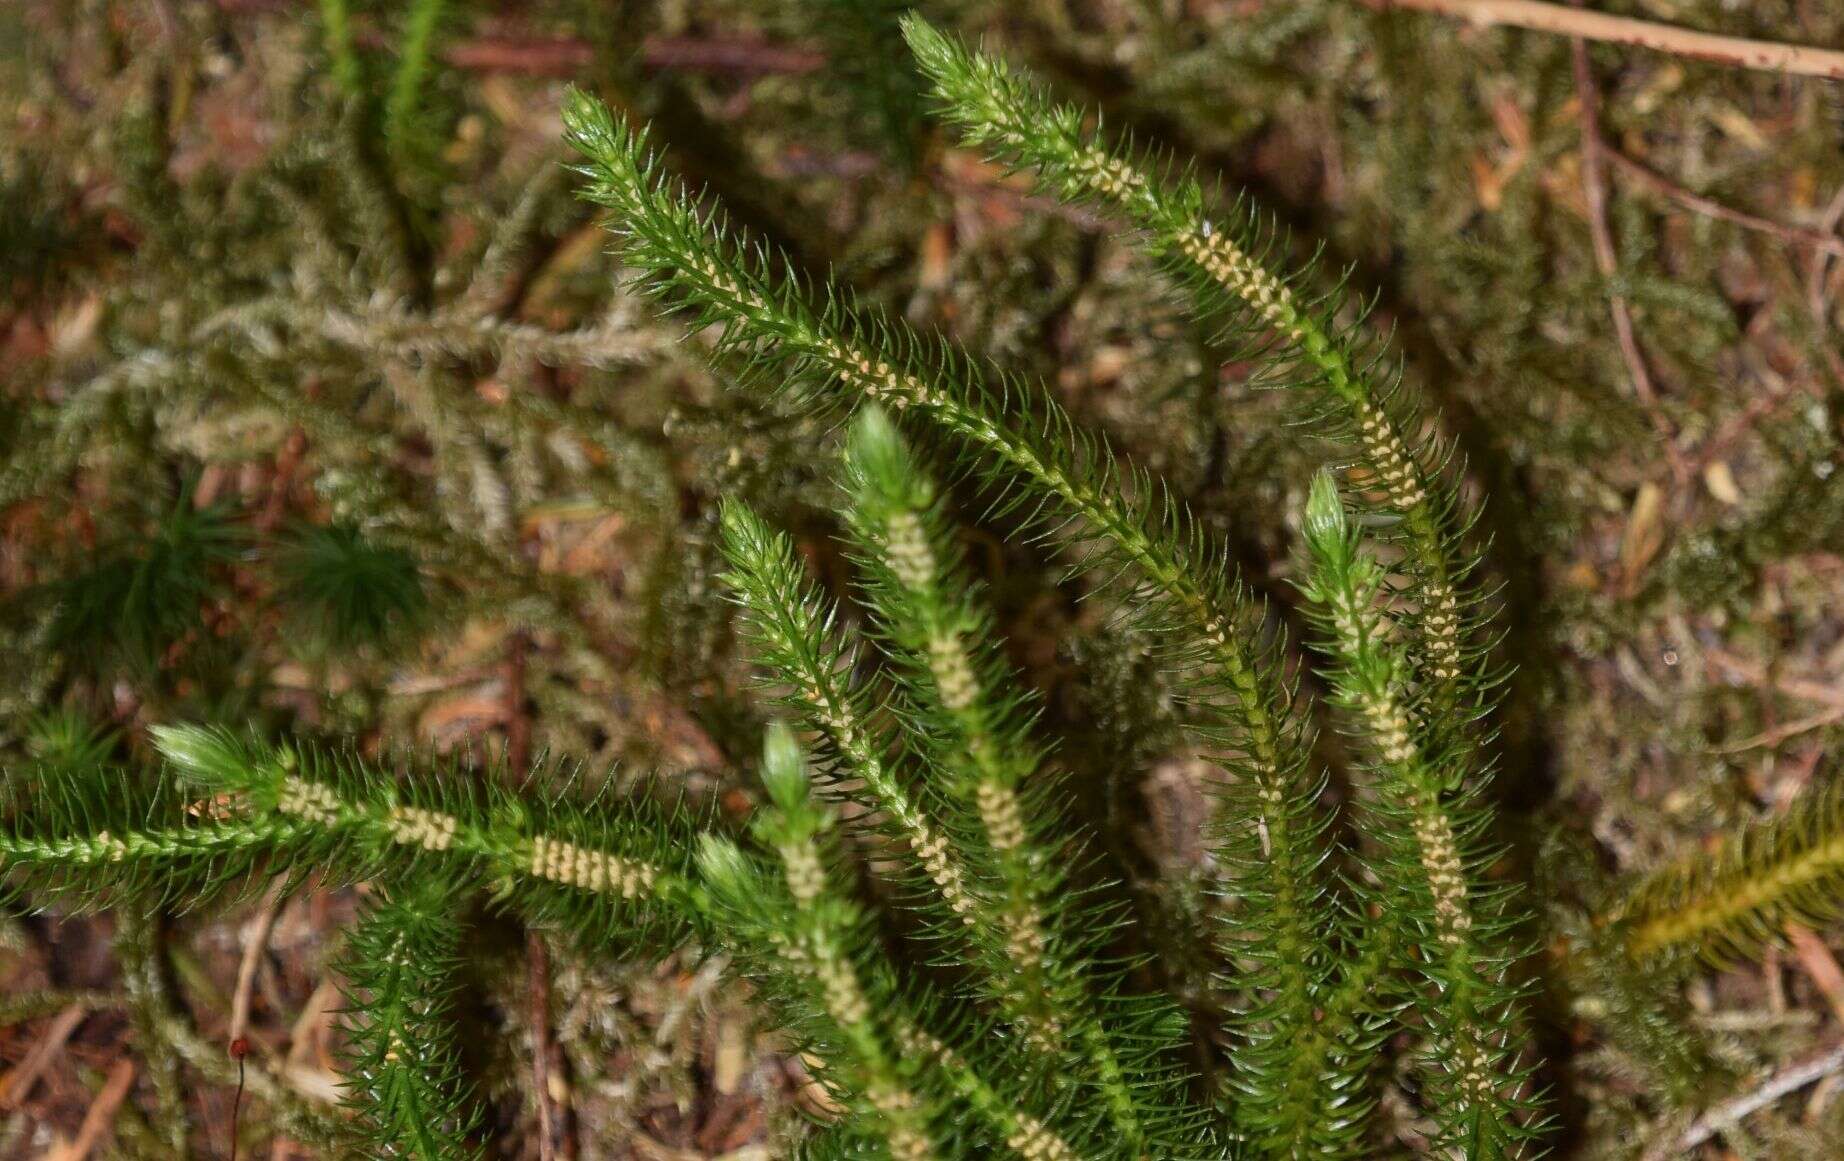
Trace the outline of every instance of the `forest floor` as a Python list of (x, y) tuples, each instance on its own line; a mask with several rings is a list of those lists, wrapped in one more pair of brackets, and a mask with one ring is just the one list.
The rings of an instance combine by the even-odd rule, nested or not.
[[(1156, 141), (1255, 191), (1306, 250), (1319, 242), (1377, 307), (1489, 500), (1487, 573), (1501, 595), (1510, 706), (1501, 717), (1501, 795), (1524, 861), (1564, 846), (1616, 879), (1835, 779), (1844, 708), (1844, 366), (1837, 335), (1844, 278), (1844, 99), (1828, 83), (1607, 42), (1574, 53), (1566, 34), (1474, 30), (1440, 5), (1235, 0), (1034, 5), (986, 20), (1045, 71)], [(1245, 569), (1288, 617), (1287, 504), (1313, 461), (1234, 362), (1219, 364), (1096, 217), (1049, 206), (982, 159), (926, 138), (906, 169), (837, 123), (810, 137), (794, 126), (840, 98), (802, 88), (840, 52), (819, 33), (735, 3), (658, 5), (637, 49), (567, 4), (478, 4), (445, 35), (443, 157), (464, 179), (432, 197), (431, 260), (466, 249), (508, 203), (496, 158), (556, 158), (560, 82), (627, 83), (668, 141), (721, 180), (740, 215), (910, 315), (956, 327), (1052, 383), (1077, 415), (1179, 482), (1205, 519), (1232, 528)], [(18, 915), (0, 931), (0, 1157), (80, 1161), (122, 1143), (162, 1157), (161, 1109), (184, 1108), (193, 1157), (222, 1158), (239, 1120), (247, 1156), (314, 1157), (276, 1111), (337, 1102), (337, 944), (365, 891), (306, 883), (226, 912), (156, 916), (154, 932), (125, 936), (113, 916)], [(157, 85), (169, 180), (210, 199), (299, 141), (275, 80), (307, 54), (299, 6), (278, 0), (72, 5), (26, 0), (0, 34), (24, 31), (0, 97), (0, 136), (16, 143), (0, 194), (1, 287), (0, 382), (8, 400), (42, 399), (136, 349), (189, 272), (149, 275), (137, 261), (163, 237), (124, 197), (108, 127), (162, 60), (188, 60)], [(540, 749), (649, 762), (724, 801), (741, 724), (696, 612), (641, 610), (635, 592), (658, 590), (660, 533), (562, 490), (523, 511), (509, 553), (539, 573), (593, 583), (610, 675), (586, 676), (561, 636), (487, 618), (394, 664), (336, 680), (276, 647), (263, 655), (265, 706), (319, 726), (523, 762)], [(481, 1052), (504, 1155), (538, 1161), (753, 1159), (778, 1155), (798, 1114), (826, 1116), (827, 1098), (707, 964), (591, 965), (487, 918), (510, 987), (483, 979), (475, 997), (508, 1039)], [(1690, 1005), (1739, 1072), (1766, 1079), (1844, 1038), (1844, 939), (1792, 923), (1762, 957), (1699, 978)], [(763, 417), (659, 404), (712, 390), (684, 360), (661, 353), (625, 399), (621, 421), (662, 433), (689, 543), (714, 484), (765, 479), (812, 495), (814, 467)], [(1669, 1137), (1695, 1126), (1652, 1119), (1632, 1064), (1563, 1010), (1545, 1013), (1566, 1156), (1627, 1156), (1632, 1124)], [(87, 466), (43, 498), (0, 509), (0, 589), (27, 592), (53, 555), (91, 548), (125, 503)], [(251, 446), (201, 458), (191, 496), (255, 514), (316, 510), (317, 449), (236, 428)], [(516, 286), (521, 320), (563, 329), (598, 307), (584, 286), (610, 274), (592, 218), (564, 201)], [(1005, 579), (1037, 562), (995, 542), (990, 555), (1014, 655), (1057, 707), (1073, 613), (1052, 587)], [(1709, 1134), (1684, 1156), (1746, 1157), (1826, 1118), (1844, 1085), (1839, 1067), (1769, 1108), (1751, 1133)], [(173, 1022), (154, 1054), (133, 1014), (121, 947), (155, 939)], [(1789, 1), (1736, 32), (1789, 43), (1844, 45), (1844, 17)], [(129, 735), (190, 693), (155, 695), (126, 683), (71, 687)], [(1196, 823), (1199, 799), (1181, 763), (1166, 763), (1154, 788), (1175, 835)], [(436, 440), (394, 444), (390, 470), (434, 495)], [(1681, 26), (1726, 18), (1715, 3), (1604, 5)], [(595, 373), (549, 366), (524, 369), (556, 401), (586, 398)], [(467, 406), (497, 406), (512, 376), (481, 374)], [(699, 444), (708, 428), (747, 421), (750, 438)], [(278, 235), (281, 271), (309, 242)]]

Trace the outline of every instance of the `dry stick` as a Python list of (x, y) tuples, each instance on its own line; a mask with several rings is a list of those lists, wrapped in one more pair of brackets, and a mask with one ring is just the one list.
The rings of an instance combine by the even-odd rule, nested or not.
[(1844, 1046), (1838, 1046), (1808, 1061), (1791, 1067), (1771, 1078), (1759, 1088), (1715, 1107), (1696, 1120), (1676, 1141), (1678, 1149), (1687, 1152), (1729, 1129), (1757, 1111), (1821, 1078), (1844, 1070)]
[[(1723, 455), (1743, 436), (1754, 429), (1761, 419), (1781, 409), (1800, 395), (1801, 389), (1788, 386), (1775, 389), (1770, 385), (1768, 391), (1751, 399), (1746, 406), (1698, 445), (1689, 465), (1690, 475), (1699, 474), (1712, 462)], [(1815, 385), (1804, 385), (1803, 390), (1808, 394), (1817, 394)]]
[[(649, 69), (751, 76), (811, 74), (827, 66), (827, 54), (818, 48), (751, 37), (654, 36), (643, 38), (639, 50), (640, 64)], [(571, 77), (594, 65), (598, 51), (592, 43), (576, 37), (500, 35), (459, 39), (440, 48), (441, 57), (449, 66), (463, 70), (559, 77)], [(299, 0), (216, 0), (216, 8), (228, 15), (259, 15), (286, 10)], [(362, 27), (355, 31), (354, 42), (369, 48), (386, 47), (388, 39), (378, 28)]]
[[(533, 1079), (539, 1116), (539, 1161), (556, 1161), (560, 1135), (557, 1115), (553, 1111), (550, 1089), (550, 1060), (552, 1048), (549, 1027), (550, 990), (547, 952), (540, 933), (528, 932), (528, 965), (532, 1066)], [(574, 1150), (566, 1143), (566, 1155), (573, 1155)]]
[[(826, 54), (808, 47), (748, 39), (722, 40), (681, 37), (648, 37), (640, 48), (641, 63), (649, 69), (751, 76), (812, 73), (825, 66)], [(596, 49), (587, 42), (570, 38), (499, 37), (474, 38), (455, 42), (440, 51), (447, 65), (462, 70), (570, 78), (594, 64)]]
[[(1829, 255), (1821, 254), (1815, 258), (1807, 283), (1808, 304), (1816, 322), (1822, 327), (1828, 327), (1828, 298), (1826, 294), (1826, 285), (1830, 269)], [(1834, 193), (1821, 218), (1820, 232), (1833, 236), (1844, 221), (1844, 186)]]
[(523, 631), (515, 631), (511, 636), (508, 647), (505, 680), (506, 760), (508, 772), (515, 777), (523, 777), (527, 771), (530, 757), (530, 722), (526, 712), (526, 680), (528, 639)]
[[(576, 1142), (568, 1110), (554, 1109), (549, 1083), (554, 1048), (549, 1031), (550, 989), (548, 954), (540, 933), (528, 932), (528, 967), (533, 1085), (539, 1117), (539, 1161), (556, 1161), (560, 1154), (567, 1161), (577, 1156)], [(521, 776), (528, 770), (530, 757), (530, 721), (526, 711), (526, 681), (528, 638), (523, 631), (514, 631), (509, 647), (506, 682), (507, 758), (510, 771)]]
[(104, 1085), (86, 1113), (75, 1139), (63, 1150), (55, 1155), (55, 1161), (85, 1161), (102, 1137), (112, 1126), (117, 1113), (132, 1086), (136, 1070), (133, 1061), (123, 1058), (114, 1063)]
[(1829, 231), (1789, 225), (1732, 208), (1688, 189), (1614, 148), (1604, 145), (1601, 154), (1623, 172), (1667, 198), (1699, 214), (1727, 222), (1751, 230), (1768, 234), (1790, 243), (1818, 250), (1834, 256), (1844, 256), (1844, 239)]
[(1792, 738), (1830, 726), (1844, 719), (1844, 707), (1831, 707), (1824, 710), (1782, 724), (1736, 742), (1723, 744), (1716, 749), (1722, 753), (1738, 753), (1756, 749), (1773, 748)]
[(1823, 940), (1812, 930), (1797, 922), (1788, 921), (1784, 926), (1785, 934), (1799, 964), (1823, 996), (1835, 1016), (1844, 1024), (1844, 970)]
[(11, 1110), (19, 1106), (86, 1016), (84, 1006), (74, 1004), (58, 1014), (40, 1040), (35, 1043), (20, 1064), (0, 1078), (0, 1109)]
[[(533, 1078), (539, 1121), (539, 1161), (555, 1161), (556, 1137), (553, 1113), (548, 1090), (549, 1045), (548, 1040), (549, 999), (548, 966), (544, 944), (535, 931), (528, 934), (528, 970), (530, 994), (531, 1045)], [(515, 777), (524, 774), (529, 762), (529, 723), (525, 716), (527, 639), (521, 631), (515, 631), (509, 640), (505, 682), (506, 750), (508, 769)]]
[[(291, 1071), (305, 1071), (316, 1067), (315, 1057), (328, 1068), (332, 1065), (324, 1039), (327, 1019), (341, 1004), (341, 988), (333, 981), (324, 977), (301, 1009), (290, 1030), (288, 1037), (288, 1050), (283, 1067)], [(292, 1140), (278, 1130), (271, 1144), (271, 1161), (290, 1161), (299, 1151)]]
[[(1582, 170), (1589, 229), (1597, 265), (1604, 279), (1613, 280), (1618, 274), (1618, 258), (1607, 222), (1606, 187), (1602, 156), (1605, 148), (1601, 135), (1598, 117), (1599, 98), (1585, 42), (1577, 37), (1571, 44), (1575, 82), (1580, 105)], [(1639, 347), (1628, 303), (1619, 291), (1610, 291), (1609, 300), (1618, 344), (1632, 380), (1634, 392), (1662, 444), (1675, 478), (1681, 483), (1687, 477), (1687, 469), (1678, 450), (1673, 432), (1658, 409), (1656, 395), (1644, 357)]]
[(1844, 79), (1844, 52), (1820, 48), (1703, 33), (1655, 22), (1581, 10), (1535, 0), (1363, 0), (1368, 6), (1382, 10), (1401, 9), (1428, 12), (1465, 19), (1480, 27), (1507, 26), (1565, 35), (1578, 39), (1619, 43), (1731, 66), (1797, 75)]
[[(1828, 290), (1832, 268), (1829, 253), (1822, 252), (1815, 255), (1807, 279), (1807, 302), (1813, 323), (1820, 331), (1820, 341), (1816, 344), (1836, 383), (1844, 384), (1844, 360), (1828, 340), (1832, 329), (1830, 298)], [(1844, 218), (1844, 188), (1840, 188), (1832, 197), (1821, 220), (1820, 230), (1827, 234), (1835, 234)]]
[(230, 1119), (230, 1157), (235, 1161), (238, 1151), (238, 1138), (246, 1077), (245, 1069), (249, 1046), (247, 1035), (251, 1003), (257, 973), (263, 954), (267, 949), (284, 897), (284, 881), (277, 880), (266, 893), (252, 924), (244, 947), (232, 1000), (232, 1009), (226, 1036), (228, 1054), (238, 1065), (238, 1081)]
[(1752, 684), (1770, 686), (1777, 692), (1824, 706), (1823, 710), (1767, 730), (1751, 737), (1719, 747), (1720, 751), (1730, 753), (1777, 745), (1790, 738), (1844, 720), (1844, 687), (1808, 679), (1779, 676), (1767, 668), (1719, 648), (1705, 650), (1706, 658), (1722, 669)]
[(1709, 648), (1704, 651), (1704, 655), (1723, 669), (1746, 681), (1759, 685), (1769, 684), (1778, 692), (1833, 708), (1844, 709), (1844, 684), (1836, 684), (1805, 678), (1781, 676), (1772, 672), (1770, 668), (1720, 648)]
[(307, 434), (303, 428), (296, 426), (290, 432), (276, 457), (269, 493), (256, 523), (256, 531), (265, 534), (272, 533), (280, 524), (285, 512), (289, 492), (293, 485), (295, 475), (307, 446)]
[(263, 955), (266, 950), (283, 901), (283, 881), (278, 881), (267, 892), (253, 921), (244, 946), (236, 981), (226, 1041), (233, 1044), (247, 1035), (251, 1004), (256, 976)]

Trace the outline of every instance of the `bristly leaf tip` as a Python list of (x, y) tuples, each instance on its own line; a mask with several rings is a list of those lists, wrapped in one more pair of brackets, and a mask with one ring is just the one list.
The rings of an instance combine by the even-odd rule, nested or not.
[(1318, 554), (1329, 554), (1346, 542), (1349, 536), (1349, 520), (1335, 478), (1330, 470), (1321, 470), (1315, 477), (1311, 486), (1304, 513), (1304, 532), (1310, 547)]

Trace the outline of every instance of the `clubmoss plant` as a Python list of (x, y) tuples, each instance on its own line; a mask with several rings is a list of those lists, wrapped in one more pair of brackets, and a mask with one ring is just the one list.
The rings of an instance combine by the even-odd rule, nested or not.
[(354, 928), (346, 942), (344, 1029), (350, 1066), (346, 1097), (375, 1157), (478, 1158), (481, 1154), (471, 1139), (478, 1128), (479, 1110), (470, 1099), (457, 1051), (454, 994), (461, 964), (459, 946), (464, 927), (461, 903), (441, 879), (426, 878), (375, 902)]
[[(1335, 897), (1326, 817), (1306, 747), (1306, 720), (1260, 631), (1261, 615), (1232, 571), (1160, 484), (1118, 464), (1106, 444), (1081, 434), (1042, 389), (988, 369), (942, 340), (919, 335), (830, 285), (811, 290), (673, 184), (638, 132), (581, 96), (566, 111), (570, 138), (585, 157), (590, 196), (613, 210), (625, 257), (642, 271), (651, 290), (719, 331), (720, 344), (797, 405), (831, 410), (878, 402), (943, 445), (958, 469), (985, 487), (996, 510), (1017, 510), (1060, 541), (1116, 609), (1162, 645), (1162, 664), (1182, 677), (1203, 746), (1227, 772), (1220, 854), (1240, 906), (1227, 911), (1223, 953), (1240, 967), (1245, 1008), (1229, 1030), (1237, 1057), (1235, 1117), (1245, 1133), (1278, 1149), (1333, 1147), (1350, 1124), (1343, 1112), (1365, 1055), (1358, 1036), (1303, 1068), (1294, 1044), (1313, 1039), (1342, 971), (1367, 891)], [(1413, 744), (1440, 770), (1416, 775), (1423, 799), (1404, 814), (1381, 813), (1408, 841), (1383, 843), (1384, 863), (1470, 912), (1490, 849), (1480, 845), (1486, 817), (1476, 798), (1487, 767), (1468, 728), (1487, 682), (1452, 588), (1468, 569), (1452, 483), (1436, 483), (1445, 459), (1408, 417), (1414, 408), (1336, 314), (1337, 297), (1309, 305), (1290, 279), (1270, 271), (1251, 215), (1214, 225), (1196, 181), (1171, 181), (1079, 131), (1080, 111), (1049, 104), (1022, 78), (911, 19), (909, 41), (954, 119), (1040, 173), (1057, 196), (1100, 199), (1129, 214), (1156, 253), (1186, 255), (1179, 268), (1206, 313), (1235, 312), (1278, 366), (1303, 365), (1322, 405), (1342, 406), (1361, 469), (1354, 480), (1405, 546), (1408, 583), (1391, 587), (1388, 623), (1415, 638), (1391, 711), (1416, 738), (1391, 737), (1390, 754)], [(1429, 916), (1403, 939), (1396, 958), (1430, 973), (1429, 994), (1487, 995), (1479, 1012), (1461, 1004), (1466, 1043), (1502, 1046), (1441, 1064), (1468, 1076), (1435, 1114), (1453, 1147), (1506, 1152), (1526, 1133), (1522, 1076), (1495, 1021), (1516, 1007), (1501, 955), (1450, 955), (1458, 930)], [(1403, 900), (1389, 893), (1383, 909), (1393, 916)], [(1380, 582), (1363, 599), (1382, 601)]]
[(238, 554), (240, 533), (220, 507), (195, 508), (188, 496), (182, 496), (149, 535), (130, 538), (97, 554), (82, 571), (44, 587), (32, 597), (49, 611), (45, 642), (51, 650), (84, 659), (94, 669), (105, 674), (123, 668), (150, 669), (160, 664), (165, 653), (185, 637), (203, 629), (204, 603), (217, 586), (214, 574)]
[(1715, 849), (1685, 856), (1633, 882), (1602, 922), (1620, 932), (1625, 950), (1639, 960), (1699, 955), (1719, 964), (1751, 958), (1764, 946), (1779, 941), (1788, 923), (1822, 925), (1836, 918), (1844, 906), (1844, 793), (1833, 786), (1810, 791), (1777, 816), (1753, 821), (1725, 836)]
[[(1322, 879), (1325, 854), (1314, 817), (1319, 781), (1309, 775), (1302, 720), (1290, 713), (1291, 695), (1256, 636), (1259, 612), (1224, 562), (1155, 480), (1120, 465), (1104, 441), (1082, 432), (1039, 387), (990, 370), (938, 338), (924, 337), (830, 285), (815, 291), (816, 307), (799, 280), (766, 252), (733, 239), (720, 218), (701, 216), (692, 198), (660, 170), (643, 137), (590, 98), (577, 96), (566, 111), (567, 131), (587, 161), (588, 196), (613, 210), (625, 257), (647, 274), (651, 290), (687, 306), (697, 321), (719, 328), (720, 346), (799, 406), (835, 411), (869, 402), (917, 419), (957, 449), (959, 470), (987, 487), (991, 513), (1021, 512), (1043, 531), (1067, 542), (1086, 573), (1119, 581), (1114, 604), (1148, 638), (1165, 646), (1165, 663), (1185, 676), (1209, 743), (1224, 751), (1238, 802), (1226, 857), (1237, 863), (1248, 921), (1239, 926), (1245, 957), (1275, 973), (1274, 987), (1257, 989), (1263, 1011), (1252, 1016), (1250, 1041), (1273, 1042), (1267, 1029), (1309, 1023), (1327, 966), (1314, 948), (1333, 922)], [(1296, 1108), (1294, 1118), (1303, 1131), (1315, 1112)]]
[(279, 599), (299, 625), (332, 650), (346, 651), (368, 644), (389, 645), (409, 636), (428, 613), (428, 598), (414, 557), (399, 548), (373, 544), (351, 525), (309, 525), (292, 530), (276, 548), (274, 565), (280, 584)]

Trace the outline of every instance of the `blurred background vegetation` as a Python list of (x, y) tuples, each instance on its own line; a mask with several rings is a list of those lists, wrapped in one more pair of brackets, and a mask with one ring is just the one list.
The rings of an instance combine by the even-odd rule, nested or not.
[[(743, 492), (833, 579), (830, 430), (736, 392), (622, 288), (622, 268), (565, 169), (557, 106), (566, 79), (649, 122), (674, 163), (797, 261), (1051, 386), (1075, 415), (1174, 483), (1295, 629), (1290, 518), (1326, 448), (1214, 347), (1111, 222), (1045, 202), (923, 121), (920, 91), (884, 0), (318, 0), (11, 0), (0, 19), (0, 758), (144, 761), (150, 723), (216, 720), (527, 764), (544, 751), (625, 775), (657, 770), (735, 813), (749, 805), (737, 774), (762, 728), (713, 582), (716, 499)], [(1844, 236), (1844, 89), (1623, 46), (1572, 42), (1347, 0), (943, 0), (920, 8), (1034, 68), (1135, 135), (1252, 194), (1330, 272), (1348, 268), (1467, 458), (1512, 674), (1498, 728), (1510, 874), (1537, 884), (1544, 1051), (1566, 1156), (1629, 1156), (1680, 1131), (1714, 1077), (1745, 1077), (1837, 1042), (1844, 1013), (1837, 933), (1799, 931), (1761, 962), (1683, 977), (1681, 1020), (1590, 1037), (1577, 1018), (1622, 1002), (1573, 955), (1609, 885), (1834, 777), (1844, 718), (1844, 366), (1837, 335)], [(0, 1155), (54, 1156), (117, 1087), (103, 1122), (129, 1157), (223, 1156), (236, 1072), (221, 1046), (239, 1024), (253, 1045), (245, 1137), (277, 1157), (316, 1155), (289, 1136), (336, 1097), (328, 1047), (339, 982), (324, 970), (353, 897), (305, 890), (232, 916), (8, 917), (0, 931)], [(582, 964), (486, 920), (485, 959), (468, 995), (489, 1035), (472, 1046), (507, 1157), (775, 1157), (793, 1119), (823, 1099), (709, 967)], [(1199, 769), (1172, 759), (1172, 724), (1138, 642), (1095, 624), (1045, 556), (992, 522), (968, 532), (1019, 664), (1044, 693), (1094, 820), (1146, 898), (1146, 937), (1179, 980), (1195, 918)], [(1596, 8), (1739, 36), (1844, 47), (1844, 8), (1811, 0), (1607, 0)], [(1746, 1157), (1839, 1137), (1828, 1079), (1699, 1146)]]

